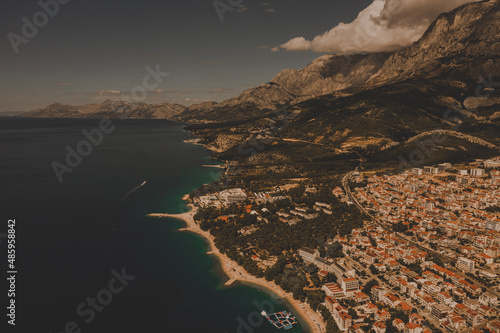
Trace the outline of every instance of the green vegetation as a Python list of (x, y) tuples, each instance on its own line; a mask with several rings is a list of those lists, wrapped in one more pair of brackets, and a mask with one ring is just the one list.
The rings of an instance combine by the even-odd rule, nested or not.
[(363, 287), (362, 292), (368, 295), (370, 295), (371, 290), (373, 287), (378, 285), (378, 282), (374, 279), (372, 279)]

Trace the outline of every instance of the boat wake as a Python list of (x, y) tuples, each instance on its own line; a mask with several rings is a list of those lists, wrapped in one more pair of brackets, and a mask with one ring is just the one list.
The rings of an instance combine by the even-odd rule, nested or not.
[(122, 202), (124, 200), (131, 194), (147, 183), (147, 181), (145, 181), (142, 183), (138, 186), (137, 186), (130, 191), (125, 194), (118, 202)]

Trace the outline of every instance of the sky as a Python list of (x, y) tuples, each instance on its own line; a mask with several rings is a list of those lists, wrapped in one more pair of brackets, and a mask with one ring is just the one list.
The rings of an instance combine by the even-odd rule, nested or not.
[[(107, 99), (120, 99), (145, 86), (144, 79), (150, 68), (169, 73), (143, 95), (131, 101), (143, 101), (149, 103), (178, 103), (188, 105), (208, 100), (220, 101), (238, 95), (241, 91), (269, 81), (284, 68), (302, 68), (325, 52), (343, 51), (353, 35), (345, 34), (331, 39), (331, 31), (355, 22), (359, 27), (362, 13), (369, 22), (374, 9), (394, 0), (358, 0), (352, 1), (326, 0), (217, 0), (217, 11), (213, 0), (136, 0), (1, 0), (0, 5), (0, 111), (26, 111), (45, 107), (55, 102), (74, 105), (102, 102)], [(399, 45), (407, 44), (429, 24), (429, 18), (445, 7), (437, 5), (438, 9), (420, 10), (418, 20), (414, 22), (414, 34), (398, 41)], [(391, 14), (384, 26), (386, 30), (405, 22), (405, 9)], [(421, 1), (424, 9), (437, 2), (453, 2), (452, 7), (467, 1), (463, 0), (400, 0), (404, 2)], [(50, 15), (42, 13), (42, 4), (49, 4), (47, 11)], [(289, 41), (299, 41), (299, 47), (290, 46)], [(358, 49), (369, 48), (357, 42)], [(34, 31), (28, 27), (36, 22)], [(321, 43), (312, 44), (319, 38)]]

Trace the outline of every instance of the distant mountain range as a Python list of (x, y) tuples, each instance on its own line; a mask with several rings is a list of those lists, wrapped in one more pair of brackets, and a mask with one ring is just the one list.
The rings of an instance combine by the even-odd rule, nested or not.
[[(490, 142), (494, 146), (500, 146), (499, 126), (500, 116), (500, 30), (499, 0), (469, 3), (437, 18), (419, 40), (408, 47), (393, 53), (377, 53), (361, 55), (323, 55), (301, 70), (285, 69), (269, 82), (243, 92), (238, 96), (219, 103), (207, 102), (186, 107), (175, 104), (148, 105), (144, 104), (124, 105), (132, 107), (130, 118), (165, 118), (190, 123), (189, 129), (206, 143), (213, 146), (223, 153), (256, 136), (266, 136), (265, 131), (276, 121), (273, 111), (286, 108), (294, 117), (277, 135), (278, 139), (272, 149), (286, 155), (291, 144), (308, 143), (328, 147), (336, 153), (357, 150), (381, 159), (409, 148), (412, 137), (437, 130), (452, 130)], [(28, 116), (61, 117), (112, 117), (116, 112), (107, 109), (117, 103), (108, 101), (102, 104), (73, 107), (55, 104), (44, 109), (31, 112)], [(461, 139), (447, 141), (438, 147), (444, 151), (463, 157), (472, 151), (481, 152), (483, 157), (499, 152), (494, 150), (475, 149), (474, 142)], [(473, 111), (464, 111), (458, 124), (449, 113), (449, 109), (465, 107)], [(449, 155), (442, 153), (443, 159)], [(311, 159), (308, 153), (303, 156)], [(479, 78), (487, 79), (483, 83)]]
[(2, 111), (4, 112), (0, 112), (0, 117), (5, 117), (18, 116), (22, 116), (20, 115), (27, 113), (24, 111)]
[(159, 104), (131, 103), (120, 101), (115, 101), (107, 100), (102, 103), (77, 106), (73, 106), (56, 103), (45, 108), (36, 110), (23, 114), (26, 117), (66, 118), (116, 118), (125, 117), (129, 119), (170, 119), (174, 116), (178, 115), (186, 109), (186, 106), (178, 104), (171, 104), (167, 103)]

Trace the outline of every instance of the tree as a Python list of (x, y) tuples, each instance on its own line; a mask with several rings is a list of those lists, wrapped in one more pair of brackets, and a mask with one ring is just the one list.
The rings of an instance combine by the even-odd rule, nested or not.
[(348, 313), (352, 318), (352, 319), (356, 319), (358, 318), (358, 314), (357, 313), (353, 308), (349, 308)]
[(398, 232), (404, 232), (408, 230), (408, 226), (406, 225), (402, 222), (398, 222), (398, 223), (392, 225), (392, 227), (393, 231)]
[(334, 242), (332, 245), (328, 246), (327, 247), (327, 252), (330, 257), (335, 258), (340, 258), (344, 257), (344, 254), (342, 250), (342, 245), (338, 242)]
[(318, 309), (322, 316), (325, 321), (331, 318), (331, 314), (327, 308), (322, 304), (321, 303), (318, 307)]
[(326, 333), (340, 333), (340, 330), (337, 325), (334, 319), (333, 318), (329, 318), (327, 322), (326, 331)]
[(392, 321), (391, 319), (390, 319), (385, 322), (386, 326), (386, 333), (396, 333), (398, 332), (396, 328), (393, 326)]
[(368, 295), (370, 294), (371, 290), (373, 287), (378, 285), (378, 282), (374, 279), (372, 279), (363, 287), (362, 292)]

